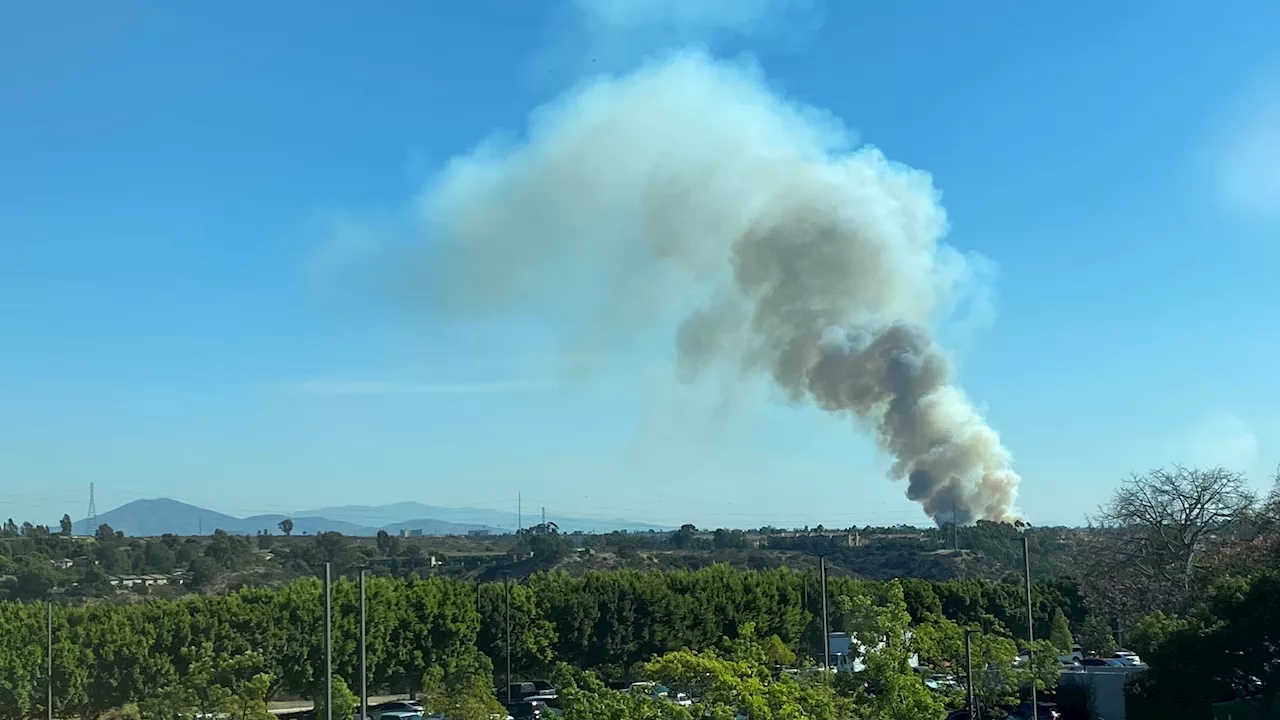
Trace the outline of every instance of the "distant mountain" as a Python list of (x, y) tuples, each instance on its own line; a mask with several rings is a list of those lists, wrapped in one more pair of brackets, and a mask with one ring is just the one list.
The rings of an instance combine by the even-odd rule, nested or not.
[(402, 528), (422, 530), (424, 534), (464, 534), (472, 530), (503, 532), (501, 528), (479, 524), (456, 523), (433, 519), (397, 518), (398, 522), (380, 523), (351, 522), (327, 517), (315, 512), (301, 513), (292, 515), (270, 514), (239, 518), (174, 500), (162, 498), (134, 501), (97, 516), (93, 521), (83, 520), (73, 523), (75, 534), (91, 535), (104, 523), (128, 536), (139, 537), (162, 535), (168, 533), (185, 536), (208, 535), (219, 529), (234, 534), (256, 534), (263, 529), (278, 534), (278, 523), (287, 518), (294, 520), (293, 535), (313, 535), (320, 532), (339, 532), (345, 535), (372, 536), (382, 529), (395, 534)]
[(92, 521), (86, 519), (73, 523), (73, 533), (92, 536), (99, 525), (105, 523), (129, 536), (154, 536), (170, 533), (181, 535), (211, 534), (217, 528), (225, 529), (229, 532), (242, 521), (238, 518), (173, 500), (164, 498), (133, 501), (108, 512), (100, 514)]
[[(366, 526), (383, 526), (405, 523), (405, 518), (429, 518), (462, 525), (494, 527), (513, 532), (522, 521), (525, 528), (538, 523), (542, 517), (531, 509), (521, 520), (517, 513), (469, 507), (456, 508), (433, 506), (415, 502), (399, 502), (380, 506), (348, 505), (309, 510), (302, 514), (323, 517)], [(562, 532), (578, 531), (596, 533), (624, 530), (634, 532), (670, 530), (674, 528), (616, 518), (587, 518), (547, 514), (547, 520), (556, 524)]]

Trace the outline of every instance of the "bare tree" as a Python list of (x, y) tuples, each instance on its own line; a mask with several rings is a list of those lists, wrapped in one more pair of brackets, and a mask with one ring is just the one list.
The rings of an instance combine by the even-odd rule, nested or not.
[(1211, 565), (1210, 553), (1216, 548), (1234, 542), (1255, 517), (1259, 506), (1243, 475), (1220, 468), (1199, 469), (1177, 466), (1133, 475), (1117, 489), (1110, 502), (1090, 518), (1089, 531), (1084, 534), (1076, 553), (1077, 572), (1091, 601), (1120, 619), (1131, 616), (1136, 611), (1182, 609), (1195, 597)]

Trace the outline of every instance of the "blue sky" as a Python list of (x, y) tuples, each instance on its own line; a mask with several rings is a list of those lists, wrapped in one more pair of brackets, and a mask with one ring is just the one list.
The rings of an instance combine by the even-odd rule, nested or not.
[[(1227, 464), (1263, 483), (1280, 460), (1280, 388), (1271, 369), (1280, 347), (1280, 50), (1273, 41), (1280, 5), (1254, 0), (1218, 7), (1192, 2), (1030, 4), (710, 2), (691, 12), (591, 15), (566, 3), (483, 1), (464, 3), (77, 4), (73, 12), (33, 2), (0, 8), (0, 515), (44, 521), (85, 513), (88, 483), (97, 483), (99, 511), (138, 497), (170, 496), (235, 514), (405, 500), (511, 509), (517, 493), (556, 512), (714, 525), (923, 522), (924, 516), (884, 474), (889, 463), (846, 422), (757, 393), (728, 404), (712, 387), (680, 385), (665, 348), (602, 357), (590, 377), (565, 383), (554, 330), (530, 318), (469, 324), (372, 293), (334, 248), (394, 224), (447, 162), (499, 132), (519, 136), (531, 111), (593, 71), (625, 72), (647, 52), (680, 43), (706, 43), (717, 56), (755, 58), (775, 93), (829, 111), (891, 158), (931, 173), (952, 223), (948, 243), (998, 265), (987, 313), (942, 333), (959, 362), (961, 383), (1017, 458), (1021, 508), (1034, 523), (1079, 523), (1127, 473), (1174, 462)], [(637, 8), (635, 0), (595, 0), (596, 10)]]

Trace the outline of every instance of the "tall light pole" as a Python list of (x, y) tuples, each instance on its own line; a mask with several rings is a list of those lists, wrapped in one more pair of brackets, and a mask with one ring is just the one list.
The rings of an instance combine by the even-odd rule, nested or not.
[(52, 599), (47, 600), (47, 652), (46, 656), (47, 666), (47, 720), (53, 720), (53, 665), (52, 661), (53, 639), (52, 625), (53, 617), (53, 606)]
[(324, 566), (324, 639), (325, 661), (325, 712), (326, 720), (333, 720), (332, 705), (333, 698), (332, 685), (332, 635), (331, 580), (331, 563), (326, 562)]
[(512, 683), (511, 660), (511, 628), (510, 615), (511, 611), (510, 594), (509, 571), (503, 571), (504, 584), (505, 604), (505, 630), (506, 640), (505, 644), (506, 656), (506, 689), (507, 704), (511, 703), (511, 687)]
[(360, 603), (359, 634), (360, 688), (360, 700), (361, 720), (368, 720), (367, 664), (366, 647), (366, 568), (361, 567), (359, 574), (359, 599)]
[(965, 632), (965, 650), (967, 673), (966, 700), (966, 708), (969, 712), (970, 720), (974, 720), (975, 716), (975, 695), (973, 685), (974, 680), (973, 673), (971, 642), (971, 637), (976, 634), (980, 634), (980, 630), (968, 629)]
[(824, 671), (830, 671), (830, 637), (828, 621), (826, 572), (825, 563), (825, 554), (820, 554), (820, 579), (822, 600), (821, 604), (822, 612), (822, 622), (823, 644), (824, 655), (823, 659)]
[(1034, 641), (1034, 630), (1032, 608), (1031, 583), (1029, 560), (1029, 539), (1024, 528), (1022, 537), (1026, 599), (1026, 608), (1028, 632), (1028, 652), (1027, 661), (1028, 667), (1031, 672), (1031, 685), (1030, 696), (1032, 711), (1032, 720), (1038, 720), (1037, 690), (1035, 685), (1034, 664), (1034, 652), (1031, 646)]

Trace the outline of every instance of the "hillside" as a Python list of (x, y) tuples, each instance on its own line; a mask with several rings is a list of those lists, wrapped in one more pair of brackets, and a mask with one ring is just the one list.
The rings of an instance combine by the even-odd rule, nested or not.
[(286, 518), (292, 519), (294, 535), (312, 535), (322, 532), (335, 532), (356, 536), (373, 536), (381, 529), (397, 534), (401, 529), (421, 530), (428, 535), (464, 534), (472, 530), (503, 531), (499, 528), (482, 525), (457, 523), (429, 518), (402, 516), (389, 523), (361, 524), (310, 513), (292, 515), (268, 514), (240, 518), (170, 499), (161, 498), (134, 501), (97, 516), (94, 521), (81, 520), (73, 524), (76, 534), (91, 535), (104, 523), (130, 537), (153, 537), (168, 534), (183, 536), (209, 535), (219, 529), (234, 534), (255, 535), (263, 531), (279, 533), (278, 524)]

